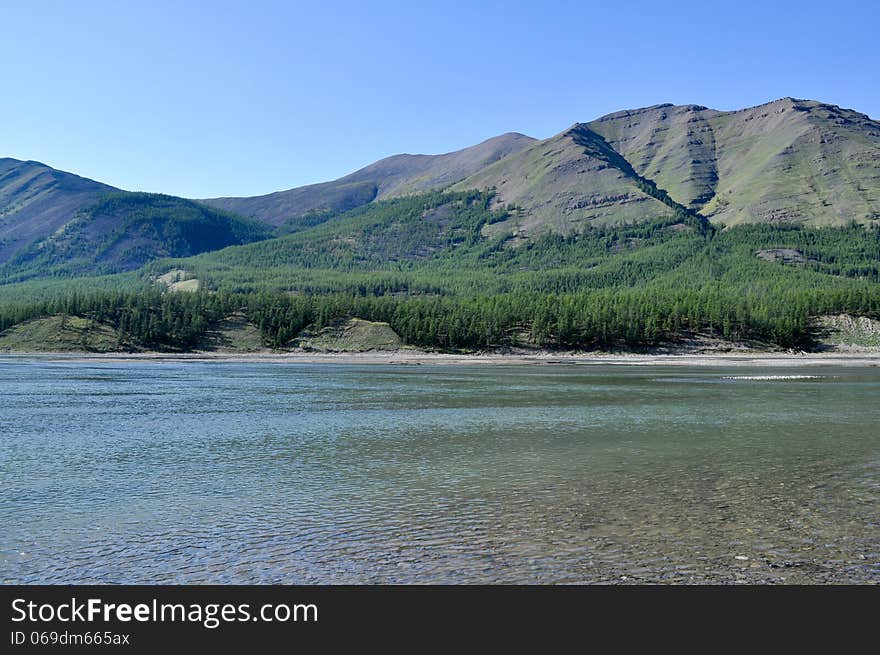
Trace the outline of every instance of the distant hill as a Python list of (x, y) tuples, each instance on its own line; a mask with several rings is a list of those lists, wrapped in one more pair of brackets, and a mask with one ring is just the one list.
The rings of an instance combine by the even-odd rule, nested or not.
[(49, 234), (32, 233), (36, 238), (16, 251), (4, 262), (0, 263), (0, 280), (14, 282), (36, 277), (100, 275), (134, 270), (153, 260), (165, 257), (186, 257), (209, 251), (262, 240), (271, 236), (271, 231), (263, 224), (208, 207), (194, 201), (156, 194), (116, 191), (89, 198), (86, 206), (73, 212), (65, 223)]
[(441, 155), (420, 155), (402, 154), (383, 159), (335, 181), (291, 189), (261, 196), (240, 198), (220, 198), (204, 200), (205, 204), (255, 218), (275, 226), (320, 213), (325, 217), (352, 209), (375, 200), (446, 188), (491, 164), (523, 149), (535, 142), (533, 138), (517, 133), (508, 133), (493, 138), (471, 147)]

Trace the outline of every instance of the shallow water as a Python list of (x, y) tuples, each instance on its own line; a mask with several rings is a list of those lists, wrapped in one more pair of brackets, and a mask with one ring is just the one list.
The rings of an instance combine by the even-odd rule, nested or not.
[(150, 361), (100, 363), (11, 356), (0, 364), (0, 582), (113, 583), (624, 582), (880, 582), (880, 369), (813, 366), (796, 369), (587, 365), (501, 366), (382, 366)]

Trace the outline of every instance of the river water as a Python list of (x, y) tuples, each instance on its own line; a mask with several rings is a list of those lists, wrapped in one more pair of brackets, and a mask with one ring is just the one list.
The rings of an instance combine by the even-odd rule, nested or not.
[(85, 361), (46, 357), (5, 357), (0, 366), (0, 583), (397, 583), (880, 582), (880, 368), (827, 366), (776, 369), (598, 364), (419, 366), (157, 361)]

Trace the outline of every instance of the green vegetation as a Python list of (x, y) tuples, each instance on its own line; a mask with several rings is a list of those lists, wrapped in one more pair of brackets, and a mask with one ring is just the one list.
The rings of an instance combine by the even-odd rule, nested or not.
[(249, 321), (246, 315), (241, 312), (236, 312), (216, 323), (211, 325), (205, 333), (203, 338), (198, 344), (197, 349), (206, 351), (239, 353), (248, 352), (257, 352), (264, 349), (263, 340), (259, 328)]
[(99, 201), (79, 211), (72, 220), (46, 239), (35, 242), (18, 252), (0, 267), (0, 278), (8, 283), (36, 277), (66, 277), (106, 274), (136, 269), (159, 257), (183, 257), (230, 246), (266, 239), (272, 234), (269, 228), (252, 220), (207, 207), (196, 202), (158, 194), (116, 192), (103, 195)]
[(0, 352), (109, 352), (134, 349), (131, 345), (120, 340), (118, 332), (110, 326), (94, 320), (77, 316), (60, 315), (29, 320), (14, 327), (0, 335)]
[(306, 350), (325, 352), (356, 352), (382, 350), (398, 350), (403, 346), (403, 342), (387, 323), (366, 321), (358, 318), (350, 318), (346, 320), (339, 320), (315, 333), (307, 329), (303, 330), (291, 345)]
[(820, 316), (815, 322), (815, 332), (820, 342), (820, 348), (830, 347), (835, 349), (856, 350), (871, 350), (880, 349), (880, 321), (874, 320), (867, 317), (854, 318), (848, 315)]
[(773, 223), (787, 222), (815, 226), (843, 226), (853, 220), (869, 225), (879, 218), (876, 192), (879, 169), (880, 130), (876, 121), (854, 111), (814, 101), (785, 98), (741, 111), (723, 112), (695, 105), (681, 106), (665, 105), (616, 113), (587, 124), (643, 176), (653, 181), (676, 201), (699, 212), (716, 224)]
[[(814, 101), (785, 98), (732, 113), (694, 105), (662, 105), (613, 113), (539, 141), (519, 134), (504, 134), (463, 150), (439, 155), (394, 155), (337, 180), (249, 198), (217, 198), (198, 202), (156, 194), (129, 193), (36, 163), (0, 158), (0, 282), (7, 284), (51, 276), (67, 279), (132, 271), (158, 259), (180, 258), (286, 235), (303, 238), (270, 242), (262, 249), (232, 251), (233, 263), (207, 258), (204, 264), (218, 273), (215, 283), (197, 276), (200, 288), (216, 288), (234, 279), (242, 291), (288, 287), (280, 269), (275, 282), (264, 268), (291, 268), (317, 293), (340, 288), (356, 272), (394, 271), (390, 265), (418, 259), (431, 259), (453, 246), (472, 255), (476, 239), (490, 246), (500, 239), (505, 248), (547, 235), (588, 235), (601, 226), (619, 227), (653, 221), (685, 225), (708, 237), (709, 231), (739, 225), (849, 226), (853, 221), (870, 229), (880, 228), (880, 123), (854, 111)], [(479, 190), (493, 190), (492, 204), (483, 207), (483, 224), (476, 234), (476, 212), (465, 218), (461, 207), (437, 205), (422, 221), (410, 220), (411, 202), (432, 205), (442, 190), (474, 195)], [(496, 283), (491, 274), (477, 280), (477, 290)], [(829, 274), (848, 263), (825, 261)], [(874, 262), (858, 257), (853, 265), (873, 268)], [(457, 260), (450, 268), (454, 278), (460, 270)], [(255, 262), (262, 268), (257, 272), (244, 271)], [(310, 275), (324, 268), (334, 275)], [(196, 282), (179, 287), (192, 290)]]
[[(112, 327), (119, 342), (150, 349), (186, 350), (204, 347), (206, 335), (231, 314), (253, 324), (266, 348), (288, 348), (307, 326), (312, 335), (329, 335), (351, 317), (386, 324), (408, 345), (445, 350), (473, 350), (517, 346), (569, 349), (636, 349), (675, 340), (687, 334), (706, 333), (729, 339), (755, 339), (787, 348), (811, 348), (816, 337), (815, 317), (838, 314), (880, 318), (880, 232), (854, 225), (836, 228), (741, 226), (723, 230), (705, 229), (686, 211), (630, 225), (589, 227), (573, 235), (546, 234), (528, 239), (513, 235), (487, 236), (488, 228), (517, 210), (494, 210), (490, 192), (428, 193), (374, 203), (287, 236), (187, 258), (153, 262), (140, 271), (70, 287), (38, 281), (0, 287), (0, 331), (33, 318), (61, 315), (84, 317)], [(201, 282), (200, 292), (170, 293), (158, 277), (180, 271)], [(804, 257), (791, 263), (761, 259), (755, 253), (771, 249), (797, 249)]]

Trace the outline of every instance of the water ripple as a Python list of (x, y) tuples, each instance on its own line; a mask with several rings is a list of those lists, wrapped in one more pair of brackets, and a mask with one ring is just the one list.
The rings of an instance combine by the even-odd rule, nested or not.
[(370, 367), (188, 363), (61, 364), (0, 360), (0, 519), (0, 581), (31, 583), (464, 583), (717, 582), (880, 582), (880, 371), (862, 370), (799, 374), (789, 385), (729, 384), (792, 378), (783, 371), (705, 373), (705, 369), (643, 367)]

